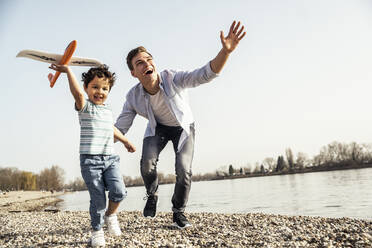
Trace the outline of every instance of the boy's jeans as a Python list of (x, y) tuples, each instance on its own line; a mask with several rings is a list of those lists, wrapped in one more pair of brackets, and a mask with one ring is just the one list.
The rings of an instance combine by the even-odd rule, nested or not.
[(172, 209), (173, 212), (184, 212), (188, 198), (191, 186), (191, 182), (192, 172), (191, 168), (193, 157), (195, 133), (194, 124), (191, 124), (190, 129), (191, 132), (181, 150), (177, 152), (178, 143), (183, 130), (182, 127), (173, 127), (157, 124), (155, 136), (147, 137), (143, 140), (143, 145), (141, 163), (141, 173), (148, 195), (156, 194), (155, 193), (158, 187), (157, 164), (159, 155), (169, 141), (172, 141), (176, 157), (175, 165), (176, 177), (176, 182), (174, 192), (172, 199), (173, 208)]
[(106, 198), (105, 189), (109, 191), (108, 198), (114, 202), (120, 202), (126, 197), (127, 193), (119, 168), (120, 158), (118, 155), (96, 155), (80, 154), (80, 163), (82, 176), (87, 186), (90, 196), (90, 207), (91, 225), (94, 231), (100, 230), (104, 222), (104, 217), (106, 209)]

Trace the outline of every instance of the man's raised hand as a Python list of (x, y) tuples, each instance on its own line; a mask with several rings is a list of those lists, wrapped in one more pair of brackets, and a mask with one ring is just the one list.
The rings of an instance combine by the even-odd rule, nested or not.
[(231, 24), (230, 29), (228, 34), (225, 38), (223, 31), (220, 31), (220, 36), (223, 47), (223, 48), (227, 53), (231, 53), (237, 46), (238, 45), (240, 40), (245, 36), (246, 32), (242, 32), (244, 31), (244, 27), (243, 24), (239, 30), (240, 24), (240, 20), (236, 25), (236, 21), (235, 21)]

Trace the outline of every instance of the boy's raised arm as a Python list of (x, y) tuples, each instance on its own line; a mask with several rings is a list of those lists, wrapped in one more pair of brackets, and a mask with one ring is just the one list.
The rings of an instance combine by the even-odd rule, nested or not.
[(236, 21), (235, 21), (231, 24), (230, 29), (228, 34), (225, 38), (223, 31), (220, 31), (220, 36), (221, 42), (223, 47), (222, 48), (216, 57), (210, 62), (211, 68), (213, 72), (218, 73), (221, 71), (225, 64), (228, 58), (230, 53), (236, 48), (239, 43), (240, 40), (245, 36), (246, 32), (242, 32), (244, 31), (244, 26), (243, 26), (239, 29), (240, 25), (239, 21), (236, 25)]
[(75, 105), (77, 110), (81, 110), (83, 107), (85, 103), (84, 93), (75, 76), (71, 69), (68, 66), (64, 65), (60, 65), (52, 64), (49, 68), (60, 72), (67, 73), (69, 83), (69, 87), (72, 94), (75, 100)]

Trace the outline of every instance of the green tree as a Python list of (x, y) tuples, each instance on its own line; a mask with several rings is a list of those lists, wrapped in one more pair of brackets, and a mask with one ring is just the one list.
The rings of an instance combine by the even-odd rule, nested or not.
[(36, 175), (30, 172), (23, 171), (20, 173), (19, 180), (19, 189), (24, 190), (35, 190), (36, 188)]
[(294, 160), (292, 150), (289, 148), (287, 148), (285, 152), (286, 154), (287, 161), (289, 168), (289, 170), (293, 170), (294, 168)]
[(278, 155), (276, 170), (274, 171), (278, 172), (283, 171), (285, 167), (285, 164), (284, 157), (280, 155), (279, 157)]
[(234, 173), (234, 169), (232, 165), (229, 165), (229, 174), (231, 177)]

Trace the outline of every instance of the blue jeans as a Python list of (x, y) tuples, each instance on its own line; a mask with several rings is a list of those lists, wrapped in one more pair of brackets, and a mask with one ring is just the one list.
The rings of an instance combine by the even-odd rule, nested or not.
[(111, 202), (120, 202), (126, 197), (127, 193), (119, 168), (120, 162), (120, 157), (117, 155), (98, 155), (80, 154), (80, 163), (82, 176), (87, 186), (90, 196), (90, 206), (89, 210), (91, 218), (91, 225), (94, 231), (100, 230), (104, 222), (104, 217), (106, 209), (106, 197), (105, 190), (109, 191), (108, 197)]
[(183, 131), (182, 127), (173, 127), (162, 125), (158, 123), (156, 129), (155, 136), (146, 137), (143, 141), (143, 145), (141, 163), (141, 173), (146, 189), (148, 195), (152, 195), (155, 194), (158, 188), (158, 184), (157, 165), (160, 153), (169, 141), (173, 143), (176, 159), (175, 163), (176, 181), (174, 191), (172, 198), (172, 212), (184, 212), (186, 207), (191, 187), (192, 168), (192, 164), (194, 149), (194, 145), (195, 133), (194, 124), (190, 124), (190, 132), (191, 132), (181, 150), (177, 152), (178, 142)]

